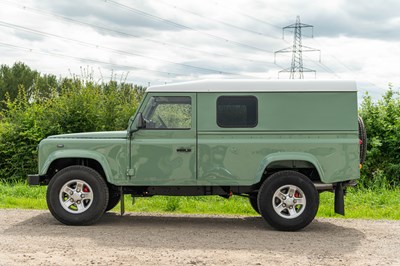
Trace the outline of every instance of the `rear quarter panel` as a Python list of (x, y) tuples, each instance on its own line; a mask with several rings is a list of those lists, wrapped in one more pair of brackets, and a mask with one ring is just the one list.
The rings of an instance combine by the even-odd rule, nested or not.
[[(359, 149), (357, 119), (357, 92), (268, 92), (264, 93), (198, 93), (198, 106), (202, 108), (198, 113), (198, 183), (204, 185), (250, 185), (258, 182), (261, 178), (260, 171), (274, 154), (285, 154), (289, 161), (291, 153), (293, 160), (299, 159), (299, 154), (308, 154), (304, 159), (311, 157), (315, 158), (320, 166), (320, 175), (323, 182), (330, 183), (359, 178)], [(253, 128), (242, 128), (223, 129), (218, 127), (216, 123), (216, 101), (218, 97), (224, 95), (255, 95), (258, 99), (258, 125)]]

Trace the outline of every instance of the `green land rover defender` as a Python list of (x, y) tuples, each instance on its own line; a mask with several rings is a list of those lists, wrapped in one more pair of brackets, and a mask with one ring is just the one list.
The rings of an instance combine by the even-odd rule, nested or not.
[(319, 193), (326, 191), (335, 192), (335, 212), (344, 214), (344, 192), (346, 187), (355, 185), (360, 175), (360, 167), (365, 159), (366, 137), (364, 126), (357, 113), (357, 94), (355, 81), (316, 81), (208, 80), (148, 87), (141, 104), (129, 122), (127, 130), (114, 132), (79, 133), (50, 136), (39, 143), (39, 153), (38, 174), (28, 176), (29, 185), (47, 185), (47, 204), (54, 217), (64, 224), (73, 225), (87, 225), (98, 221), (105, 212), (115, 207), (127, 193), (135, 197), (150, 197), (154, 195), (186, 196), (207, 195), (218, 195), (228, 198), (233, 194), (248, 197), (251, 205), (270, 225), (279, 230), (298, 230), (308, 225), (315, 217), (319, 204)]

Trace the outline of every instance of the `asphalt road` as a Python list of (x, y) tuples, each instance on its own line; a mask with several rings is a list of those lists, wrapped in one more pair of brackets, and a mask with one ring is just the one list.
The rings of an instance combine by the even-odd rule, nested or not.
[(52, 217), (48, 211), (0, 210), (0, 265), (214, 265), (391, 265), (400, 265), (400, 221), (379, 221), (340, 219), (317, 219), (302, 231), (294, 232), (280, 232), (268, 227), (261, 217), (180, 215), (129, 213), (122, 217), (114, 213), (106, 214), (96, 225), (83, 227), (62, 225)]

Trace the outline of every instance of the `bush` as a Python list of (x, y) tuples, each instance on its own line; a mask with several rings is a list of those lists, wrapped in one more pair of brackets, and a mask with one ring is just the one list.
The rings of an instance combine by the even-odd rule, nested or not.
[[(81, 78), (76, 77), (57, 80), (55, 76), (41, 74), (22, 63), (17, 63), (10, 67), (4, 65), (0, 66), (0, 181), (13, 179), (24, 180), (27, 173), (37, 173), (37, 154), (36, 147), (40, 140), (50, 135), (79, 132), (122, 130), (126, 128), (129, 117), (133, 115), (144, 92), (144, 88), (121, 82), (111, 81), (98, 83), (93, 81), (91, 75)], [(360, 114), (363, 118), (369, 139), (367, 151), (367, 159), (362, 170), (360, 183), (361, 187), (378, 189), (400, 186), (400, 102), (399, 93), (394, 91), (389, 84), (389, 90), (379, 101), (374, 102), (368, 94), (364, 97), (360, 110)], [(167, 208), (172, 209), (177, 207), (176, 202), (170, 201)]]
[(86, 82), (78, 78), (59, 80), (58, 90), (53, 89), (45, 98), (42, 93), (34, 92), (31, 97), (27, 97), (25, 87), (20, 84), (18, 94), (13, 100), (9, 98), (3, 102), (5, 107), (0, 114), (0, 180), (24, 180), (27, 173), (37, 173), (37, 152), (36, 148), (41, 139), (51, 135), (66, 133), (113, 130), (122, 130), (126, 129), (129, 118), (134, 114), (143, 93), (143, 88), (113, 81), (106, 83), (97, 84), (93, 82)]
[(367, 158), (362, 171), (361, 185), (365, 187), (380, 188), (400, 186), (400, 106), (399, 93), (394, 91), (389, 84), (389, 89), (383, 97), (378, 102), (373, 102), (371, 97), (367, 94), (364, 98), (361, 107), (360, 114), (364, 121), (369, 139), (367, 151)]

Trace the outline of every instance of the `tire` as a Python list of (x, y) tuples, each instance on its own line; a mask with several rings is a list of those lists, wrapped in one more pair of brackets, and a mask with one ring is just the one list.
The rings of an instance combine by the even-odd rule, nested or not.
[(283, 171), (272, 174), (269, 178), (265, 180), (260, 189), (258, 195), (258, 204), (261, 216), (273, 227), (282, 231), (294, 231), (299, 230), (307, 226), (315, 218), (319, 205), (319, 195), (314, 185), (307, 176), (295, 171)]
[(255, 194), (249, 194), (249, 200), (250, 204), (255, 211), (259, 214), (260, 214), (260, 212), (258, 207), (258, 203), (257, 194), (253, 193)]
[(119, 193), (118, 189), (109, 187), (109, 198), (107, 206), (105, 210), (105, 212), (109, 211), (115, 207), (120, 202), (121, 196), (120, 191)]
[(367, 135), (364, 123), (362, 118), (359, 115), (358, 120), (358, 128), (360, 143), (360, 162), (361, 164), (365, 162), (366, 158), (367, 146)]
[(109, 195), (109, 191), (106, 182), (98, 172), (86, 166), (70, 166), (58, 172), (50, 181), (48, 186), (46, 198), (48, 207), (53, 216), (59, 221), (67, 225), (89, 225), (94, 223), (100, 219), (108, 205)]

